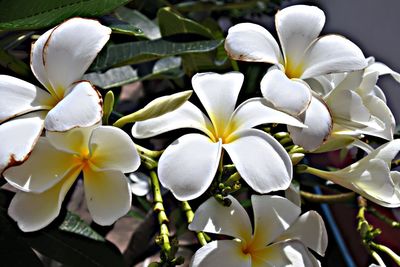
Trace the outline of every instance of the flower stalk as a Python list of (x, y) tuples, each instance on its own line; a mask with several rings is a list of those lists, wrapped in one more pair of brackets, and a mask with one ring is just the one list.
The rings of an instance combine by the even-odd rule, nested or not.
[[(188, 224), (189, 224), (193, 221), (194, 215), (194, 213), (188, 201), (182, 201), (182, 209), (185, 213), (187, 220)], [(199, 231), (197, 231), (196, 234), (198, 240), (201, 246), (203, 246), (207, 244), (207, 239), (208, 239), (204, 233), (205, 232)]]
[(301, 197), (305, 199), (310, 202), (323, 203), (333, 204), (334, 203), (347, 202), (355, 199), (356, 195), (354, 192), (350, 192), (337, 194), (327, 195), (321, 195), (315, 194), (301, 190), (300, 193)]

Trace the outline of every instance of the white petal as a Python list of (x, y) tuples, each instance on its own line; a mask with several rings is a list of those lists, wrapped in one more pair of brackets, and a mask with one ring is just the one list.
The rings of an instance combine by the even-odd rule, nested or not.
[(51, 131), (66, 131), (76, 127), (85, 127), (94, 125), (101, 120), (103, 112), (102, 109), (102, 99), (99, 93), (92, 86), (89, 82), (78, 82), (71, 90), (48, 114), (45, 121), (45, 129)]
[(251, 240), (252, 234), (252, 228), (251, 223), (246, 211), (234, 197), (228, 196), (231, 201), (231, 205), (228, 207), (224, 206), (216, 201), (214, 197), (212, 197), (199, 206), (195, 213), (193, 221), (188, 227), (189, 230), (194, 231), (203, 231), (209, 233), (220, 234), (238, 238), (247, 243)]
[(6, 168), (10, 166), (17, 165), (25, 161), (36, 143), (42, 132), (43, 126), (43, 121), (46, 113), (42, 111), (28, 114), (6, 122), (0, 125), (0, 173)]
[(400, 74), (394, 71), (390, 68), (384, 64), (380, 62), (375, 62), (368, 66), (368, 67), (366, 71), (369, 72), (378, 72), (379, 74), (379, 76), (384, 75), (390, 74), (397, 82), (400, 82)]
[(300, 115), (300, 118), (302, 121), (308, 128), (301, 128), (290, 126), (288, 126), (288, 131), (289, 131), (294, 143), (301, 146), (305, 149), (311, 151), (319, 147), (325, 140), (331, 132), (332, 126), (332, 119), (329, 111), (325, 104), (321, 100), (314, 96), (313, 96), (309, 107), (306, 112)]
[(154, 136), (173, 130), (183, 128), (193, 128), (202, 131), (207, 135), (212, 136), (213, 127), (210, 121), (196, 106), (189, 102), (185, 102), (182, 106), (175, 110), (167, 113), (161, 116), (143, 121), (136, 122), (132, 128), (132, 135), (136, 138), (146, 138)]
[(61, 151), (72, 154), (80, 154), (83, 152), (89, 152), (89, 140), (93, 130), (100, 126), (97, 124), (90, 127), (84, 127), (74, 128), (68, 131), (64, 132), (54, 132), (46, 131), (46, 136), (51, 144), (56, 148)]
[(284, 266), (307, 267), (316, 267), (319, 265), (315, 265), (315, 260), (311, 258), (312, 256), (308, 251), (306, 247), (300, 242), (296, 240), (291, 240), (291, 241), (275, 243), (263, 249), (261, 249), (252, 253), (253, 257), (252, 267), (258, 267), (269, 266), (273, 267), (278, 266)]
[(163, 186), (171, 191), (178, 200), (190, 200), (198, 197), (205, 192), (210, 185), (216, 173), (221, 155), (221, 140), (217, 143), (212, 142), (208, 137), (198, 134), (188, 134), (179, 138), (167, 147), (160, 158), (158, 166), (158, 172), (160, 181)]
[(253, 267), (250, 255), (245, 255), (242, 251), (241, 243), (233, 240), (219, 240), (217, 241), (213, 241), (198, 249), (192, 258), (190, 265), (192, 267), (210, 267), (214, 266), (225, 267)]
[(52, 97), (45, 91), (31, 84), (20, 79), (5, 75), (0, 75), (0, 122), (2, 122), (19, 115), (30, 112), (38, 110), (47, 110), (51, 109), (53, 103)]
[(380, 137), (387, 140), (392, 140), (396, 125), (395, 119), (390, 109), (382, 99), (373, 95), (369, 95), (364, 98), (364, 103), (373, 116), (383, 122), (384, 127), (380, 130), (373, 127), (369, 127), (361, 129), (360, 128), (358, 132), (366, 134)]
[(110, 126), (101, 126), (94, 129), (89, 142), (90, 148), (92, 155), (90, 162), (95, 165), (97, 170), (117, 170), (126, 173), (136, 171), (140, 164), (140, 158), (133, 142), (127, 133), (118, 128)]
[[(292, 182), (288, 188), (289, 189), (285, 190), (285, 198), (286, 198), (296, 205), (300, 207), (301, 207), (301, 203), (300, 188), (298, 182), (293, 182), (292, 180)], [(296, 154), (298, 153), (293, 153)], [(303, 156), (304, 158), (304, 153)]]
[(123, 172), (110, 170), (97, 172), (89, 168), (90, 169), (84, 169), (84, 187), (86, 200), (90, 214), (95, 222), (101, 225), (110, 225), (129, 211), (131, 204), (131, 194), (128, 182)]
[(145, 174), (141, 172), (136, 172), (129, 174), (129, 178), (130, 186), (132, 194), (139, 196), (143, 196), (148, 194), (151, 190), (150, 185), (150, 178)]
[(322, 217), (315, 211), (310, 211), (304, 214), (303, 214), (279, 237), (276, 241), (280, 241), (287, 240), (296, 239), (302, 242), (304, 245), (313, 250), (322, 256), (324, 256), (328, 243), (328, 238), (326, 229)]
[(54, 28), (45, 44), (43, 48), (43, 62), (47, 77), (53, 89), (61, 99), (64, 94), (71, 85), (81, 79), (87, 69), (108, 40), (111, 33), (111, 29), (102, 25), (97, 20), (78, 18), (72, 18)]
[(249, 185), (252, 189), (260, 193), (267, 193), (273, 191), (288, 189), (292, 176), (292, 163), (286, 151), (274, 138), (262, 131), (254, 129), (239, 131), (235, 134), (237, 139), (223, 146), (228, 153), (232, 161), (235, 165), (240, 175)]
[(261, 124), (272, 123), (277, 123), (290, 125), (300, 127), (305, 127), (299, 120), (294, 117), (283, 112), (277, 110), (271, 107), (272, 105), (266, 99), (262, 98), (252, 98), (245, 101), (237, 107), (233, 114), (229, 123), (230, 129), (226, 129), (234, 135), (234, 132), (239, 131), (245, 129), (249, 129), (253, 127)]
[(337, 35), (328, 35), (318, 39), (311, 44), (304, 57), (303, 64), (303, 72), (300, 78), (304, 79), (330, 73), (342, 72), (358, 70), (365, 68), (367, 66), (367, 62), (361, 50), (353, 43), (344, 37)]
[(35, 76), (46, 89), (52, 94), (56, 95), (49, 81), (47, 72), (44, 67), (43, 55), (43, 51), (44, 47), (47, 42), (50, 35), (54, 29), (54, 28), (47, 31), (40, 36), (37, 40), (37, 41), (32, 44), (31, 49), (31, 54), (30, 63), (31, 69), (33, 73)]
[(369, 160), (375, 158), (380, 159), (386, 162), (389, 168), (391, 166), (391, 162), (399, 152), (400, 150), (400, 139), (395, 139), (381, 146), (367, 156), (360, 160), (359, 162), (363, 164), (368, 164)]
[(212, 122), (217, 133), (222, 136), (235, 107), (239, 92), (243, 83), (244, 78), (243, 74), (236, 72), (231, 72), (226, 74), (208, 73), (199, 73), (193, 76), (192, 83), (193, 88), (196, 94), (205, 108)]
[(232, 27), (228, 30), (228, 34), (225, 41), (225, 49), (230, 57), (233, 59), (238, 60), (254, 62), (263, 62), (275, 64), (283, 63), (282, 56), (278, 44), (272, 35), (264, 28), (256, 24), (250, 23), (241, 23)]
[(254, 237), (252, 247), (256, 249), (262, 249), (273, 241), (292, 225), (292, 224), (298, 217), (300, 213), (300, 208), (284, 197), (263, 195), (262, 196), (252, 195), (251, 199), (254, 213), (254, 226), (255, 224)]
[(59, 150), (52, 146), (46, 138), (40, 138), (28, 159), (22, 165), (9, 168), (3, 174), (7, 181), (13, 186), (23, 191), (38, 193), (41, 193), (49, 189), (67, 176), (69, 176), (71, 172), (76, 172), (76, 169), (80, 167), (76, 162), (73, 155)]
[(25, 232), (37, 231), (51, 223), (59, 214), (62, 202), (66, 194), (74, 182), (78, 174), (78, 172), (66, 178), (50, 189), (40, 194), (28, 193), (21, 191), (17, 192), (10, 204), (8, 211), (9, 216), (17, 222), (20, 229)]
[(315, 40), (319, 35), (325, 23), (325, 17), (324, 12), (315, 6), (297, 5), (285, 8), (275, 14), (275, 23), (277, 31), (284, 55), (286, 64), (285, 69), (296, 68), (301, 62), (301, 60), (306, 50), (313, 40)]
[(292, 115), (296, 116), (304, 112), (310, 104), (312, 95), (309, 86), (304, 82), (300, 80), (292, 80), (287, 77), (282, 71), (275, 69), (266, 73), (261, 82), (261, 90), (264, 97), (273, 104), (276, 109), (286, 112)]

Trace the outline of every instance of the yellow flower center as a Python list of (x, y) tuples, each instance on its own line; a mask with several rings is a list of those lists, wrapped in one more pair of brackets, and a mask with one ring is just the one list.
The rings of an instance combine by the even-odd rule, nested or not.
[(92, 155), (90, 153), (89, 149), (87, 148), (84, 149), (83, 148), (80, 154), (78, 154), (74, 155), (76, 160), (77, 165), (81, 166), (82, 170), (84, 170), (88, 168), (90, 168)]
[(303, 69), (303, 64), (299, 64), (295, 65), (289, 60), (287, 60), (285, 66), (285, 73), (287, 77), (291, 79), (294, 78), (300, 78), (304, 70)]

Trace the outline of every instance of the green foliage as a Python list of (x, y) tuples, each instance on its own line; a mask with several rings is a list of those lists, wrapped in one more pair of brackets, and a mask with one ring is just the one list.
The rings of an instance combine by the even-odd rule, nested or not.
[(119, 7), (114, 13), (116, 17), (117, 18), (122, 21), (139, 28), (141, 31), (143, 36), (151, 40), (160, 38), (161, 37), (160, 32), (160, 30), (157, 24), (138, 11), (137, 10), (133, 10), (125, 7)]
[(63, 222), (59, 227), (59, 229), (68, 232), (80, 235), (97, 241), (105, 241), (104, 237), (99, 234), (95, 231), (85, 222), (81, 219), (78, 215), (68, 211), (65, 218)]
[(0, 2), (0, 30), (16, 30), (37, 29), (52, 26), (66, 19), (74, 16), (89, 17), (93, 17), (103, 15), (128, 2), (130, 0), (105, 0), (101, 1), (95, 0), (56, 0), (52, 1), (44, 0), (27, 1), (23, 0), (18, 0), (8, 1), (4, 0)]

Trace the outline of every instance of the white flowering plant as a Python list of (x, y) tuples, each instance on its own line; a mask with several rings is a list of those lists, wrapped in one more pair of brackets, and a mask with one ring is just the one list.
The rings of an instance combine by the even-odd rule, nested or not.
[[(385, 93), (378, 85), (379, 76), (388, 74), (400, 83), (400, 74), (363, 52), (355, 42), (338, 34), (321, 35), (326, 19), (324, 11), (315, 6), (305, 5), (280, 6), (280, 1), (158, 1), (75, 1), (66, 0), (29, 2), (18, 0), (0, 4), (0, 66), (0, 252), (0, 266), (52, 266), (58, 263), (68, 266), (191, 266), (195, 267), (330, 266), (332, 261), (355, 266), (361, 256), (354, 252), (352, 241), (343, 237), (349, 234), (357, 237), (358, 246), (369, 259), (371, 266), (400, 265), (399, 247), (393, 240), (399, 239), (400, 173), (396, 170), (400, 148), (394, 115), (387, 104)], [(274, 19), (275, 27), (261, 26), (269, 17)]]

